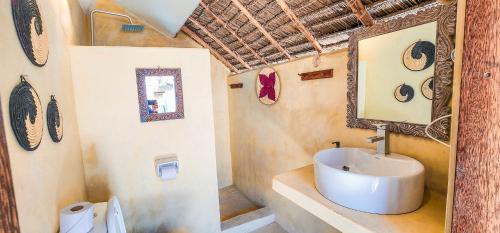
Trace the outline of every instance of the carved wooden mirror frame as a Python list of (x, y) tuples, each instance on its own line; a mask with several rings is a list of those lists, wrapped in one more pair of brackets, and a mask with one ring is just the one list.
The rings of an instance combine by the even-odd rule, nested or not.
[[(183, 96), (181, 68), (136, 68), (136, 72), (138, 91), (138, 96), (140, 112), (140, 118), (142, 123), (147, 122), (167, 120), (182, 119), (184, 118), (184, 105)], [(146, 82), (145, 80), (147, 76), (173, 76), (175, 85), (176, 111), (172, 112), (153, 114), (149, 114), (148, 110), (146, 88)]]
[[(347, 112), (347, 126), (351, 128), (376, 129), (372, 124), (383, 123), (389, 124), (389, 129), (391, 132), (423, 137), (428, 137), (425, 133), (426, 124), (420, 124), (357, 118), (357, 96), (358, 58), (358, 42), (362, 40), (436, 21), (437, 23), (436, 56), (434, 76), (434, 93), (432, 103), (432, 120), (451, 113), (451, 108), (449, 105), (452, 93), (453, 69), (453, 62), (451, 56), (454, 46), (454, 39), (456, 24), (456, 4), (452, 4), (433, 7), (415, 14), (385, 22), (381, 22), (371, 27), (364, 28), (354, 33), (349, 40), (348, 87), (347, 97), (348, 101)], [(438, 139), (448, 141), (449, 139), (450, 120), (446, 118), (433, 125), (428, 131)]]

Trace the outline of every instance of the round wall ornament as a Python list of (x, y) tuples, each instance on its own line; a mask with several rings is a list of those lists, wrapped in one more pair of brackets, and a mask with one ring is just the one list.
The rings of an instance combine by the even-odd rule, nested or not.
[(21, 76), (21, 82), (13, 90), (10, 96), (9, 105), (10, 122), (17, 140), (21, 146), (23, 148), (28, 151), (33, 151), (37, 149), (41, 141), (43, 133), (43, 112), (41, 103), (38, 94), (31, 85), (27, 82), (23, 76)]
[(397, 101), (404, 103), (409, 102), (414, 98), (414, 89), (410, 86), (403, 83), (397, 87), (396, 88), (394, 92), (394, 97), (395, 97)]
[(430, 100), (434, 99), (433, 98), (434, 86), (434, 77), (430, 77), (423, 82), (421, 86), (421, 91), (424, 97)]
[(53, 94), (49, 103), (47, 107), (47, 120), (48, 130), (51, 138), (54, 142), (58, 143), (62, 140), (63, 136), (63, 119), (61, 113), (59, 109), (58, 103)]
[(406, 68), (412, 71), (420, 71), (424, 70), (428, 68), (434, 64), (435, 60), (435, 56), (436, 49), (434, 43), (427, 41), (417, 41), (408, 48), (404, 53), (403, 58), (403, 62)]
[(277, 102), (279, 98), (280, 94), (281, 86), (280, 79), (276, 71), (272, 68), (266, 67), (260, 71), (256, 80), (256, 93), (258, 98), (260, 102), (267, 105), (271, 105)]
[(13, 19), (19, 40), (24, 51), (29, 60), (36, 66), (44, 66), (47, 62), (49, 50), (48, 45), (48, 35), (47, 28), (43, 20), (36, 0), (11, 0), (11, 4)]

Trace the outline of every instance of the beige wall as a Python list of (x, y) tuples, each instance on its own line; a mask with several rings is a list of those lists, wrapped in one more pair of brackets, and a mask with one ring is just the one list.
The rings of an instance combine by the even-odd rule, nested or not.
[[(278, 222), (290, 232), (326, 232), (335, 231), (271, 190), (271, 183), (273, 176), (312, 163), (312, 158), (316, 151), (332, 147), (331, 142), (339, 139), (344, 147), (362, 147), (375, 148), (375, 145), (366, 143), (366, 138), (375, 134), (373, 130), (351, 129), (346, 127), (347, 51), (337, 53), (322, 55), (320, 68), (313, 68), (312, 57), (275, 66), (282, 82), (281, 97), (275, 105), (267, 106), (260, 104), (256, 96), (254, 85), (258, 71), (253, 71), (229, 77), (229, 83), (244, 82), (244, 89), (232, 89), (229, 93), (231, 132), (231, 146), (233, 163), (234, 183), (253, 200), (261, 204), (271, 206), (276, 211)], [(423, 163), (426, 169), (426, 185), (432, 190), (442, 194), (446, 193), (449, 150), (445, 147), (428, 139), (392, 134), (390, 138), (391, 142), (390, 148), (392, 152), (403, 154), (416, 158)], [(301, 82), (297, 73), (334, 68), (335, 78)]]
[[(86, 200), (83, 169), (72, 87), (68, 44), (80, 44), (80, 38), (84, 38), (84, 18), (78, 4), (77, 0), (62, 1), (58, 0), (39, 0), (38, 3), (49, 34), (49, 56), (47, 64), (41, 68), (33, 66), (25, 55), (20, 45), (13, 22), (12, 18), (10, 1), (0, 1), (0, 23), (2, 30), (0, 34), (0, 50), (2, 55), (0, 59), (0, 69), (2, 73), (0, 87), (3, 115), (5, 122), (8, 147), (10, 154), (16, 199), (22, 233), (56, 232), (58, 228), (59, 210), (70, 203)], [(39, 94), (45, 114), (45, 110), (52, 94), (56, 94), (64, 120), (64, 137), (61, 143), (57, 144), (50, 139), (46, 125), (44, 125), (44, 134), (40, 147), (34, 152), (24, 151), (19, 145), (10, 127), (8, 108), (10, 92), (19, 82), (19, 77), (22, 73), (28, 75), (27, 79), (33, 86)]]
[[(134, 17), (134, 22), (145, 25), (145, 30), (140, 33), (128, 33), (120, 31), (122, 23), (126, 22), (119, 18), (100, 14), (96, 14), (95, 19), (95, 45), (122, 46), (156, 47), (202, 48), (196, 42), (180, 31), (175, 38), (167, 37), (140, 19)], [(215, 124), (216, 144), (218, 183), (220, 188), (225, 187), (232, 184), (231, 154), (229, 140), (229, 121), (227, 77), (230, 73), (229, 69), (213, 56), (211, 56), (211, 70), (213, 94), (214, 114)], [(109, 11), (133, 15), (113, 0), (98, 0), (95, 8)]]
[(233, 184), (233, 179), (230, 144), (230, 126), (229, 113), (228, 90), (227, 78), (229, 74), (227, 67), (217, 60), (214, 56), (210, 56), (212, 88), (212, 93), (214, 112), (215, 136), (217, 161), (218, 187), (222, 188)]
[[(215, 147), (214, 122), (210, 73), (209, 51), (202, 49), (146, 48), (108, 47), (73, 47), (71, 56), (77, 111), (89, 199), (94, 202), (105, 201), (112, 195), (116, 195), (121, 202), (128, 232), (220, 232)], [(140, 123), (135, 68), (140, 67), (158, 67), (181, 67), (185, 119), (144, 123)], [(180, 172), (176, 180), (164, 182), (155, 176), (154, 159), (158, 156), (176, 153), (180, 163)]]

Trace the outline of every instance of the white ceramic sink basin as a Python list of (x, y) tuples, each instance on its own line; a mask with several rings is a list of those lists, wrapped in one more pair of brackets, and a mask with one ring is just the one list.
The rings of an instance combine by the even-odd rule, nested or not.
[(416, 160), (406, 156), (394, 154), (384, 156), (376, 155), (375, 150), (352, 148), (336, 148), (318, 152), (314, 157), (314, 163), (315, 183), (316, 187), (321, 194), (329, 200), (345, 207), (365, 212), (380, 214), (399, 214), (411, 212), (419, 208), (422, 203), (424, 190), (424, 168), (422, 164)]

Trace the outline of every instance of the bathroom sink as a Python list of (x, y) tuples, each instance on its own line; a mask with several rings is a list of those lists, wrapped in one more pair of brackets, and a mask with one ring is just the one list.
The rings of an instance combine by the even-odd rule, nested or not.
[(315, 184), (317, 189), (324, 197), (333, 202), (342, 206), (356, 210), (370, 213), (381, 214), (401, 214), (411, 212), (419, 208), (422, 203), (424, 190), (424, 168), (422, 164), (416, 160), (406, 156), (396, 154), (384, 155), (376, 155), (375, 150), (354, 148), (335, 148), (318, 152), (314, 157), (314, 164)]

